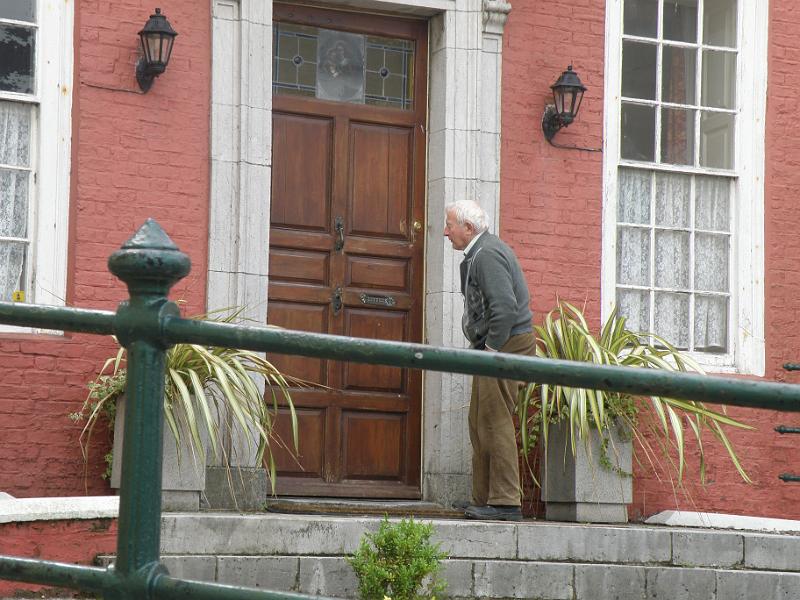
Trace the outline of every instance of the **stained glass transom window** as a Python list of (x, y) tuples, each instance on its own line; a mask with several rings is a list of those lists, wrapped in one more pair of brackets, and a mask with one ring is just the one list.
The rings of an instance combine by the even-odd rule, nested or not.
[(409, 40), (379, 37), (284, 23), (275, 23), (273, 39), (273, 93), (280, 95), (297, 95), (329, 100), (413, 110), (413, 88), (414, 42)]

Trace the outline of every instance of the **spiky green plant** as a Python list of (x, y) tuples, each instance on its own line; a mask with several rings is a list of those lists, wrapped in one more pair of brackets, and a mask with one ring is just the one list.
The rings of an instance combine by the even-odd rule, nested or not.
[[(267, 463), (274, 492), (276, 467), (272, 451), (272, 443), (288, 446), (283, 440), (276, 440), (273, 435), (274, 422), (281, 397), (288, 410), (291, 422), (292, 445), (296, 455), (298, 445), (298, 427), (296, 415), (289, 391), (290, 385), (305, 385), (302, 381), (284, 375), (260, 354), (246, 350), (183, 343), (172, 346), (166, 353), (164, 413), (165, 421), (179, 447), (181, 443), (182, 431), (189, 432), (191, 450), (195, 461), (205, 466), (206, 450), (201, 431), (207, 431), (209, 446), (215, 458), (225, 454), (220, 425), (227, 413), (243, 432), (251, 434), (256, 453), (257, 464)], [(106, 360), (96, 378), (88, 384), (89, 393), (80, 411), (69, 415), (75, 420), (86, 420), (79, 439), (84, 462), (88, 464), (88, 452), (94, 430), (103, 416), (112, 423), (117, 400), (124, 391), (127, 377), (125, 348), (119, 348), (115, 355)], [(196, 318), (230, 323), (239, 319), (242, 309), (221, 316), (205, 315)], [(266, 393), (262, 394), (254, 379), (261, 377), (266, 381)]]
[[(744, 481), (751, 483), (725, 431), (724, 426), (747, 429), (752, 427), (710, 408), (701, 402), (668, 398), (661, 396), (637, 397), (629, 394), (546, 384), (531, 383), (521, 390), (517, 407), (519, 418), (522, 450), (527, 460), (542, 431), (542, 443), (547, 447), (548, 427), (541, 425), (566, 421), (570, 432), (571, 448), (574, 454), (578, 440), (587, 440), (590, 430), (599, 431), (602, 440), (611, 429), (622, 422), (654, 467), (658, 461), (646, 434), (653, 431), (661, 446), (662, 456), (675, 471), (678, 484), (682, 481), (686, 464), (687, 428), (696, 442), (700, 464), (700, 480), (705, 481), (705, 455), (702, 439), (703, 432), (708, 431), (724, 446), (733, 464)], [(558, 306), (546, 316), (543, 325), (535, 327), (537, 338), (536, 356), (545, 358), (587, 362), (593, 364), (704, 373), (699, 364), (654, 333), (630, 331), (615, 309), (603, 325), (599, 337), (592, 334), (581, 310), (566, 302), (559, 302)], [(646, 419), (641, 414), (648, 403), (650, 410)], [(677, 462), (672, 459), (670, 447), (677, 453)]]

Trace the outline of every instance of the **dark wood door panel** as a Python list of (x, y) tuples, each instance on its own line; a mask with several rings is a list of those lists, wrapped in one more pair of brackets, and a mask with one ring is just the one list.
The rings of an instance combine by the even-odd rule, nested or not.
[[(389, 341), (405, 341), (408, 337), (408, 320), (405, 312), (374, 309), (348, 309), (345, 315), (345, 335), (356, 337), (377, 339)], [(357, 363), (341, 363), (343, 368), (342, 387), (346, 390), (363, 390), (400, 393), (407, 393), (407, 369)]]
[(386, 479), (400, 481), (404, 475), (406, 453), (405, 442), (406, 414), (367, 412), (356, 412), (346, 411), (342, 413), (343, 449), (343, 479), (362, 479), (375, 480)]
[(351, 123), (349, 169), (350, 181), (348, 198), (350, 203), (348, 208), (349, 222), (348, 233), (392, 239), (407, 239), (409, 228), (407, 224), (412, 221), (410, 173), (413, 166), (412, 147), (413, 129)]
[(286, 301), (290, 302), (297, 301), (323, 306), (327, 306), (331, 303), (332, 292), (329, 286), (322, 286), (288, 283), (284, 281), (278, 281), (270, 284), (268, 312), (268, 323), (279, 325), (273, 322), (269, 313), (272, 301)]
[(399, 258), (390, 258), (349, 255), (347, 259), (345, 278), (345, 284), (350, 287), (376, 289), (392, 291), (409, 291), (411, 282), (410, 271), (411, 266), (409, 259)]
[(328, 230), (324, 232), (299, 231), (277, 226), (271, 227), (270, 232), (270, 248), (279, 248), (321, 251), (328, 253), (334, 248), (335, 240), (335, 234), (332, 222)]
[(329, 262), (330, 257), (327, 252), (317, 252), (277, 247), (273, 247), (269, 254), (269, 274), (271, 281), (276, 282), (315, 284), (321, 286), (327, 286), (329, 281)]
[[(329, 317), (327, 305), (313, 304), (297, 302), (284, 302), (271, 300), (268, 307), (270, 324), (289, 329), (319, 333), (327, 333), (329, 329), (328, 321)], [(321, 359), (270, 353), (267, 357), (282, 373), (301, 379), (307, 382), (325, 385), (329, 384), (328, 371), (328, 361)]]
[(308, 478), (314, 477), (319, 479), (323, 477), (322, 449), (325, 443), (325, 409), (296, 409), (299, 434), (299, 450), (296, 456), (293, 447), (293, 439), (288, 409), (281, 409), (278, 413), (274, 428), (273, 456), (275, 460), (278, 477), (285, 475)]
[(329, 226), (331, 183), (331, 153), (333, 129), (333, 122), (329, 119), (291, 114), (273, 113), (273, 154), (271, 220), (272, 226), (283, 226), (301, 230), (327, 230)]

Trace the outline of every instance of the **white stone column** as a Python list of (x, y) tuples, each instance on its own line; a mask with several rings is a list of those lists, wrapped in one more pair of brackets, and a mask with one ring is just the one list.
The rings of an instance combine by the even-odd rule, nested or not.
[[(245, 307), (244, 316), (262, 325), (266, 322), (271, 169), (271, 79), (272, 3), (259, 0), (212, 0), (212, 59), (211, 172), (209, 258), (207, 305), (209, 311), (225, 308)], [(222, 416), (232, 428), (224, 441), (230, 466), (255, 467), (255, 449), (228, 416)]]
[[(427, 221), (428, 225), (426, 299), (426, 338), (428, 343), (439, 346), (466, 347), (460, 326), (463, 307), (458, 267), (463, 255), (453, 250), (442, 234), (445, 203), (458, 199), (478, 200), (490, 216), (492, 230), (496, 232), (499, 201), (501, 53), (502, 47), (502, 30), (510, 5), (494, 0), (456, 0), (454, 7), (430, 20), (429, 124)], [(471, 495), (471, 448), (467, 425), (467, 419), (471, 381), (468, 376), (428, 372), (425, 377), (423, 421), (423, 494), (426, 499), (446, 504), (470, 500)]]

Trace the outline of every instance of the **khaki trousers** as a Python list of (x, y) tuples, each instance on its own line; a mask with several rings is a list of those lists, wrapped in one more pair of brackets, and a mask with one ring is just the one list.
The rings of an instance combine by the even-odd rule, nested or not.
[[(519, 381), (474, 376), (469, 411), (469, 430), (473, 453), (473, 504), (477, 506), (494, 505), (521, 506), (518, 453), (513, 419)], [(501, 352), (532, 356), (535, 352), (535, 337), (532, 332), (512, 336), (502, 348)]]

